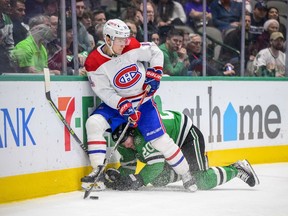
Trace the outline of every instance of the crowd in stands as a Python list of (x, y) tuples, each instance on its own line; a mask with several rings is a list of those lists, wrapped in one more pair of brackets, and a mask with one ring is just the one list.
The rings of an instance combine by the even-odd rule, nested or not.
[[(144, 41), (144, 31), (143, 22), (147, 19), (148, 40), (157, 44), (164, 54), (164, 74), (171, 76), (203, 76), (202, 70), (203, 60), (202, 48), (203, 42), (201, 29), (205, 20), (206, 26), (211, 28), (220, 33), (220, 39), (207, 32), (207, 53), (206, 57), (207, 65), (206, 76), (240, 76), (242, 9), (243, 0), (207, 0), (207, 7), (203, 8), (203, 0), (147, 0), (147, 18), (143, 18), (143, 1), (139, 0), (121, 1), (114, 1), (117, 7), (109, 6), (111, 1), (76, 0), (78, 54), (74, 55), (71, 5), (71, 1), (66, 0), (66, 45), (61, 45), (61, 36), (60, 1), (56, 0), (0, 0), (0, 73), (38, 73), (43, 72), (43, 68), (48, 67), (53, 74), (62, 75), (62, 56), (66, 54), (67, 74), (74, 74), (74, 56), (78, 57), (80, 75), (85, 73), (84, 63), (88, 54), (94, 49), (104, 43), (102, 31), (106, 21), (111, 18), (120, 18), (127, 24), (131, 31), (131, 35), (140, 41)], [(245, 0), (245, 76), (274, 76), (281, 77), (285, 75), (286, 22), (287, 15), (280, 14), (277, 6), (267, 6), (267, 0)], [(220, 45), (221, 49), (216, 56), (215, 45)], [(205, 19), (203, 20), (204, 11)]]

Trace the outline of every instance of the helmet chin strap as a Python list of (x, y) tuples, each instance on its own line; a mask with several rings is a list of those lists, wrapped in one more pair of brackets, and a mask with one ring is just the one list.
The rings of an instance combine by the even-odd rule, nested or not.
[(113, 47), (114, 39), (113, 41), (110, 36), (110, 39), (111, 45), (109, 45), (105, 37), (105, 40), (106, 44), (109, 50), (111, 51), (112, 55), (110, 56), (114, 57), (117, 57), (119, 55), (117, 54), (113, 51)]

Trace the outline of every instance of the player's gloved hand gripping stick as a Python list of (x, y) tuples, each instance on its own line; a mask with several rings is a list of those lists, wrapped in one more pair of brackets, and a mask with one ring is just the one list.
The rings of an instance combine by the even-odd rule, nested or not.
[[(133, 123), (133, 119), (129, 118), (128, 118), (128, 122), (122, 132), (110, 153), (110, 155), (104, 159), (104, 163), (99, 170), (93, 184), (91, 185), (89, 189), (85, 191), (84, 196), (83, 198), (86, 199), (90, 194), (93, 188), (98, 181), (100, 176), (104, 170), (108, 163), (108, 162), (118, 147), (125, 134), (128, 129), (131, 123), (132, 125)], [(137, 106), (135, 109), (135, 111), (139, 111), (138, 110), (140, 106), (143, 102), (147, 94), (150, 90), (151, 86), (149, 85), (148, 85), (145, 90), (144, 94), (142, 95), (141, 99), (137, 105)]]

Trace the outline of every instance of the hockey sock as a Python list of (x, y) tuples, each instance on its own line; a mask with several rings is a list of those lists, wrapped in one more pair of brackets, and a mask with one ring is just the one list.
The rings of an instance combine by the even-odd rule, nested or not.
[(188, 172), (189, 171), (189, 167), (186, 159), (183, 154), (181, 150), (174, 142), (169, 136), (166, 132), (164, 135), (163, 135), (157, 139), (151, 141), (152, 146), (163, 154), (167, 162), (173, 169), (177, 174), (182, 175)]
[(102, 165), (104, 161), (106, 154), (106, 141), (103, 135), (107, 128), (111, 127), (110, 126), (102, 116), (97, 114), (89, 117), (86, 123), (87, 136), (88, 152), (91, 165), (94, 169), (97, 168), (98, 165)]
[(195, 173), (196, 183), (198, 187), (198, 189), (202, 190), (206, 190), (211, 189), (217, 186), (225, 183), (236, 177), (238, 172), (236, 168), (232, 166), (218, 166), (216, 167), (212, 167), (207, 170), (203, 171), (199, 171)]

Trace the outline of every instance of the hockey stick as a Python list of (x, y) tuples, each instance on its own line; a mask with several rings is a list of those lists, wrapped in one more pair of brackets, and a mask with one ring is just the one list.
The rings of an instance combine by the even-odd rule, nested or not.
[(88, 150), (87, 146), (85, 146), (79, 138), (71, 127), (65, 119), (59, 110), (54, 103), (51, 98), (50, 87), (50, 72), (48, 68), (44, 68), (45, 87), (45, 90), (46, 98), (51, 106), (58, 117), (62, 122), (68, 130), (69, 132), (80, 146), (88, 155)]
[[(128, 130), (129, 126), (132, 121), (129, 119), (128, 118), (128, 122), (120, 135), (120, 136), (116, 142), (115, 145), (111, 151), (109, 156), (108, 159), (105, 156), (104, 163), (101, 167), (101, 168), (97, 174), (97, 175), (93, 183), (87, 191), (86, 189), (84, 195), (83, 199), (85, 199), (89, 196), (92, 191), (93, 188), (96, 184), (99, 179), (99, 178), (103, 171), (104, 173), (105, 168), (107, 165), (113, 154), (114, 154), (118, 147), (121, 141), (125, 135), (126, 131)], [(137, 105), (138, 106), (134, 109), (137, 111), (147, 95), (147, 94), (150, 90), (151, 86), (149, 85), (148, 85), (145, 90), (144, 94), (142, 95), (141, 99)]]

